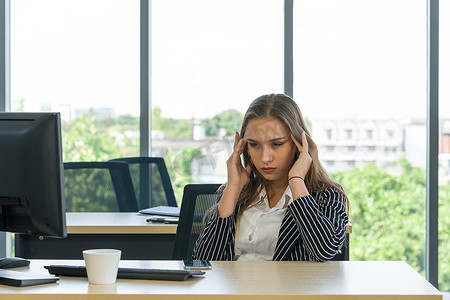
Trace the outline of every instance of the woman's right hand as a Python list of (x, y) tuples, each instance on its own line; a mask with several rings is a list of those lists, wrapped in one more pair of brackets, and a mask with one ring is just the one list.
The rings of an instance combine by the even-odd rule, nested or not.
[(221, 200), (219, 206), (219, 215), (222, 217), (226, 217), (233, 213), (239, 196), (242, 189), (249, 179), (251, 168), (250, 162), (245, 168), (242, 164), (241, 155), (245, 148), (246, 143), (247, 143), (246, 139), (240, 139), (240, 135), (236, 131), (234, 145), (232, 154), (227, 161), (227, 175), (228, 181)]
[(240, 139), (240, 135), (236, 131), (234, 145), (232, 154), (227, 161), (227, 173), (228, 181), (227, 185), (234, 188), (239, 189), (239, 193), (243, 187), (248, 181), (251, 169), (250, 162), (245, 169), (243, 166), (241, 159), (241, 155), (245, 148), (247, 142), (245, 138)]

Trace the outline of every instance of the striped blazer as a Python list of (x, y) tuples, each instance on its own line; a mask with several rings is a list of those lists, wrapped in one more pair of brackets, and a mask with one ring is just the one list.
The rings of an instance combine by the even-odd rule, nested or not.
[[(344, 244), (348, 218), (346, 213), (345, 196), (333, 186), (322, 191), (314, 192), (307, 196), (298, 198), (289, 204), (281, 224), (275, 251), (272, 260), (277, 261), (285, 260), (296, 261), (327, 261), (332, 259)], [(234, 246), (234, 238), (236, 227), (236, 216), (240, 208), (238, 206), (233, 214), (225, 218), (220, 218), (216, 209), (209, 217), (203, 230), (196, 243), (193, 254), (193, 259), (222, 260), (233, 260), (235, 255)]]

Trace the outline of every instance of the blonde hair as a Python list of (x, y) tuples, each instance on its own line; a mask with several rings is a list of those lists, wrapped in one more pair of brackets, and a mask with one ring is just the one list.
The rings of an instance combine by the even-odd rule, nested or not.
[[(294, 100), (285, 94), (269, 94), (258, 97), (251, 103), (244, 116), (240, 132), (241, 137), (245, 136), (247, 125), (251, 120), (263, 118), (273, 118), (278, 120), (288, 128), (298, 142), (301, 142), (301, 133), (305, 131), (308, 144), (309, 153), (312, 158), (312, 163), (309, 170), (304, 179), (307, 188), (310, 192), (323, 190), (329, 187), (333, 187), (342, 192), (346, 199), (346, 205), (348, 209), (348, 200), (342, 187), (335, 181), (331, 177), (319, 161), (318, 152), (318, 148), (312, 139), (306, 123), (298, 106)], [(239, 215), (247, 208), (252, 205), (262, 188), (266, 185), (266, 181), (262, 175), (254, 168), (253, 164), (250, 164), (252, 168), (249, 180), (242, 190), (237, 203), (238, 207), (242, 205)], [(244, 167), (248, 165), (250, 160), (246, 144), (243, 154)]]

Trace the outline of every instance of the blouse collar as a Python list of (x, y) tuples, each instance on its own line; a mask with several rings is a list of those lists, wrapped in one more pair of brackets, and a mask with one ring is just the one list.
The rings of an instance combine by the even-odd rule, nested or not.
[[(283, 209), (287, 207), (293, 200), (292, 192), (289, 186), (290, 185), (288, 185), (283, 194), (283, 195), (274, 208), (275, 209)], [(260, 193), (258, 202), (264, 202), (267, 207), (270, 208), (269, 204), (266, 189), (263, 187)]]

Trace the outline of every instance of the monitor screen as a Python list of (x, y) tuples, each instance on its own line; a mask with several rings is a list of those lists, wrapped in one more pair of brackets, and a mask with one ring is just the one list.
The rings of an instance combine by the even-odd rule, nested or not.
[(64, 185), (61, 137), (60, 113), (22, 113), (0, 112), (0, 231), (59, 237), (66, 237)]

